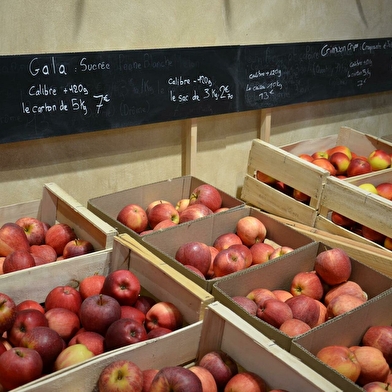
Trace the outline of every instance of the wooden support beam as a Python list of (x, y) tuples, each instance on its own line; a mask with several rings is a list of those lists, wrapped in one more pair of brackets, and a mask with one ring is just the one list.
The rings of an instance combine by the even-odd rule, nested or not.
[(259, 138), (260, 139), (266, 142), (270, 142), (271, 126), (271, 110), (272, 109), (268, 108), (266, 109), (262, 109), (260, 112), (261, 119), (260, 123)]
[(183, 156), (182, 160), (183, 166), (183, 175), (195, 175), (196, 165), (197, 143), (197, 119), (190, 119), (185, 121), (185, 126), (183, 140), (184, 140), (183, 149)]

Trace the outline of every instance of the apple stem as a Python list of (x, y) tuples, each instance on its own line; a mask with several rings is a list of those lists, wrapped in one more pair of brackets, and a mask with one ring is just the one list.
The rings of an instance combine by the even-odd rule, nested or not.
[(1, 307), (8, 301), (4, 300), (1, 302), (0, 303), (0, 307)]
[(102, 306), (103, 305), (103, 301), (102, 294), (99, 294), (99, 305)]

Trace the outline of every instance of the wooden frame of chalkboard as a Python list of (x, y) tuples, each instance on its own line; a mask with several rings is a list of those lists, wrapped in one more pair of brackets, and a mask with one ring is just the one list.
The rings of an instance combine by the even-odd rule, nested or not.
[(137, 50), (0, 56), (0, 143), (5, 143), (153, 123), (194, 118), (295, 104), (392, 90), (392, 38), (258, 45), (155, 49)]

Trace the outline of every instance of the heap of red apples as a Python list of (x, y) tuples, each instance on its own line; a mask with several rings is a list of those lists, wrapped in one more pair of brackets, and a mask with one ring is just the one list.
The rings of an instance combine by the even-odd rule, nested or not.
[(233, 300), (251, 314), (283, 332), (291, 337), (304, 333), (330, 319), (341, 315), (363, 304), (367, 299), (367, 295), (359, 284), (350, 279), (352, 267), (351, 260), (344, 250), (336, 247), (320, 252), (316, 257), (313, 271), (304, 271), (296, 273), (293, 277), (289, 288), (278, 287), (270, 290), (264, 287), (257, 287), (253, 289), (245, 296), (234, 296)]
[(187, 198), (180, 199), (174, 204), (166, 200), (161, 199), (151, 201), (148, 205), (146, 209), (137, 204), (132, 203), (123, 207), (118, 214), (117, 220), (132, 230), (141, 235), (147, 234), (154, 230), (162, 229), (193, 220), (215, 213), (221, 212), (229, 209), (222, 206), (222, 197), (218, 189), (211, 185), (207, 184), (203, 184), (196, 187)]
[(57, 223), (51, 226), (44, 222), (36, 218), (30, 217), (23, 217), (14, 222), (9, 222), (4, 224), (0, 229), (0, 274), (12, 272), (57, 261), (89, 253), (94, 251), (93, 245), (87, 240), (78, 238), (71, 226), (65, 223)]
[(148, 296), (140, 295), (141, 286), (138, 277), (129, 270), (117, 270), (105, 276), (97, 274), (85, 277), (80, 283), (78, 289), (71, 286), (57, 286), (49, 291), (43, 304), (27, 299), (17, 305), (6, 293), (0, 293), (0, 389), (9, 390), (25, 384), (42, 376), (76, 364), (105, 352), (166, 334), (181, 327), (183, 323), (182, 315), (176, 306), (170, 302), (157, 301)]
[(232, 357), (222, 350), (216, 350), (205, 353), (194, 365), (189, 367), (175, 366), (168, 366), (161, 369), (150, 368), (142, 370), (135, 362), (124, 360), (116, 360), (105, 367), (101, 372), (97, 383), (99, 392), (114, 392), (129, 391), (152, 392), (265, 392), (289, 392), (282, 389), (272, 389), (261, 376), (253, 372), (244, 370)]
[[(343, 179), (350, 177), (361, 175), (381, 170), (387, 169), (391, 167), (391, 154), (382, 149), (375, 149), (367, 156), (359, 155), (352, 151), (346, 146), (342, 145), (338, 145), (324, 151), (318, 151), (308, 154), (302, 153), (298, 157), (311, 163), (328, 171), (333, 176)], [(256, 170), (255, 176), (258, 180), (272, 186), (299, 201), (308, 204), (311, 197), (296, 189), (294, 189), (280, 181), (275, 179), (259, 170)]]
[(278, 245), (267, 240), (267, 229), (263, 222), (251, 215), (238, 219), (235, 232), (228, 232), (220, 235), (215, 239), (211, 246), (204, 242), (196, 241), (187, 242), (180, 245), (175, 255), (175, 259), (183, 265), (205, 279), (211, 279), (220, 277), (263, 263), (281, 256), (293, 250), (291, 247)]

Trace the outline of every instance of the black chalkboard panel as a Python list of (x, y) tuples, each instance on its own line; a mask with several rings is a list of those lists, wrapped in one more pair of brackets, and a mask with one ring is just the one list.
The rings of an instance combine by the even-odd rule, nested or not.
[(99, 130), (243, 111), (392, 90), (392, 38), (381, 39), (264, 45), (117, 51), (0, 56), (0, 143), (4, 143)]

